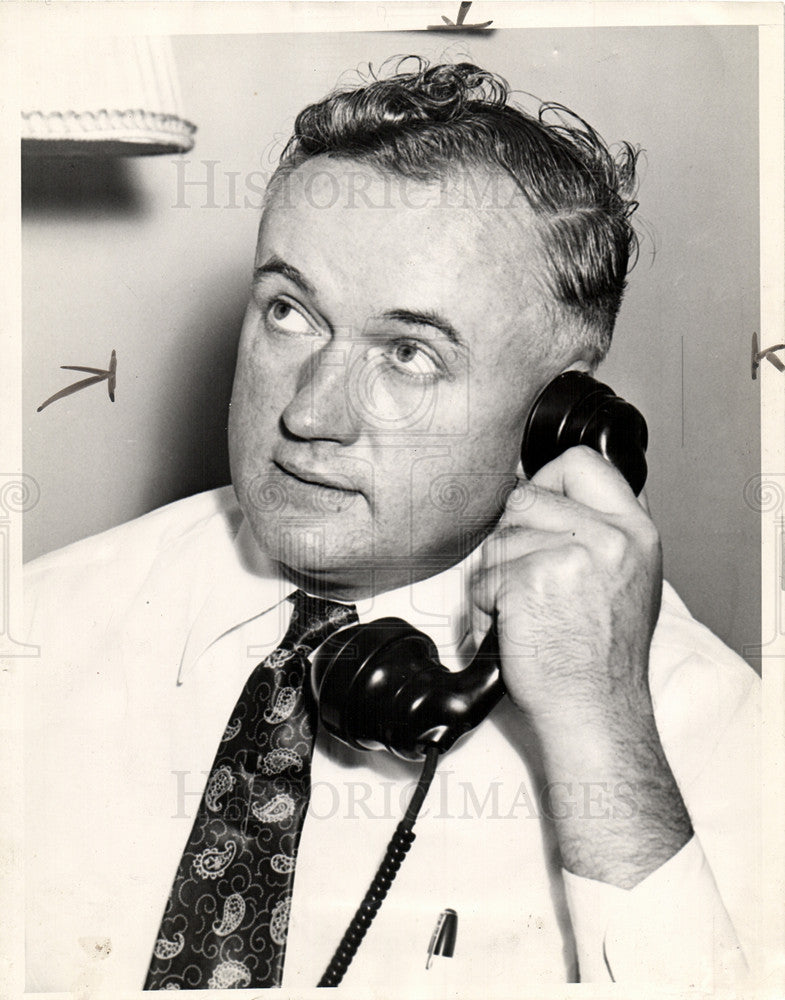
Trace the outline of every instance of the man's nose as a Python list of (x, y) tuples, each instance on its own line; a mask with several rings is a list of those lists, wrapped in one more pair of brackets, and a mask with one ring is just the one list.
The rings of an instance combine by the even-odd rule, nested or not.
[(283, 412), (282, 419), (287, 430), (294, 436), (305, 439), (331, 440), (343, 444), (351, 444), (359, 438), (361, 430), (361, 422), (355, 408), (351, 407), (349, 352), (347, 348), (330, 345), (315, 352), (304, 362), (298, 375), (295, 394)]

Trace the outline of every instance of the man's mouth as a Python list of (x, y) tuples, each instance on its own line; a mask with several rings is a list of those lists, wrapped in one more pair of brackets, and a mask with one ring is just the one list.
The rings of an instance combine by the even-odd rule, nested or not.
[(327, 473), (306, 469), (290, 462), (284, 464), (274, 459), (273, 464), (278, 471), (295, 480), (308, 486), (316, 487), (326, 491), (331, 491), (336, 498), (342, 494), (346, 496), (358, 495), (361, 491), (354, 486), (348, 478), (334, 473)]

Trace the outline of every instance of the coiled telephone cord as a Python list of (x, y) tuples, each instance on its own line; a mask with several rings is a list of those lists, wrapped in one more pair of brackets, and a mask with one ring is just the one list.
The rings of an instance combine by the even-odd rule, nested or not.
[(415, 837), (413, 827), (434, 776), (440, 753), (436, 747), (430, 747), (426, 752), (425, 761), (418, 782), (403, 818), (399, 823), (389, 843), (383, 859), (367, 892), (345, 932), (326, 970), (318, 983), (318, 987), (333, 987), (339, 985), (382, 903)]

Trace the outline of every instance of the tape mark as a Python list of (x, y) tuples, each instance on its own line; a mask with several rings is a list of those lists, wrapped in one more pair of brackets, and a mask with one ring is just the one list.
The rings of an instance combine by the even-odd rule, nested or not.
[(780, 351), (785, 351), (785, 343), (775, 345), (766, 349), (758, 350), (758, 343), (757, 334), (753, 332), (752, 340), (751, 376), (753, 380), (757, 380), (757, 371), (760, 366), (760, 362), (765, 358), (780, 372), (785, 372), (785, 364), (777, 357), (775, 352)]
[(432, 25), (427, 25), (427, 30), (446, 31), (484, 31), (488, 29), (493, 22), (492, 20), (478, 23), (466, 24), (465, 19), (472, 4), (470, 0), (464, 0), (460, 5), (457, 17), (455, 23), (442, 14), (441, 16), (442, 24)]
[(108, 394), (111, 401), (115, 402), (115, 397), (117, 362), (116, 351), (112, 349), (109, 368), (105, 370), (91, 367), (75, 365), (62, 365), (61, 369), (89, 373), (90, 377), (81, 380), (59, 391), (48, 398), (37, 408), (37, 412), (41, 412), (45, 407), (58, 400), (66, 397), (92, 385), (106, 381), (108, 386)]

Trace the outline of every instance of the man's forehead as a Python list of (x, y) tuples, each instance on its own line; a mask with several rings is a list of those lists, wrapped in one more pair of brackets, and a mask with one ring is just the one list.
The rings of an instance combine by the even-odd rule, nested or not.
[[(459, 267), (459, 261), (473, 260), (475, 266), (514, 271), (518, 284), (528, 284), (526, 274), (542, 270), (539, 233), (534, 214), (512, 177), (489, 167), (457, 166), (446, 175), (423, 179), (380, 170), (373, 165), (359, 161), (318, 156), (273, 178), (268, 192), (260, 229), (256, 264), (262, 264), (271, 236), (278, 252), (282, 243), (295, 248), (314, 242), (330, 241), (336, 253), (353, 244), (384, 255), (390, 268), (414, 256), (425, 256), (436, 270), (441, 261)], [(432, 254), (422, 254), (423, 248), (431, 248)]]

